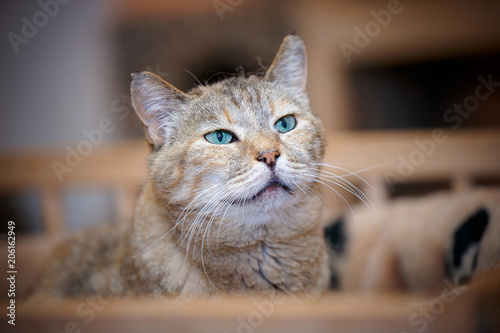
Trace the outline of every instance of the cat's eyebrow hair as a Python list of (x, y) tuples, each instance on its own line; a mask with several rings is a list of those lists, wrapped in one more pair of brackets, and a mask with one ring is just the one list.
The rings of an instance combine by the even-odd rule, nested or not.
[(247, 105), (251, 105), (253, 104), (253, 100), (252, 95), (248, 90), (243, 90), (243, 92), (242, 93), (245, 98), (245, 103), (246, 101)]
[(241, 105), (241, 104), (236, 97), (232, 94), (230, 98), (231, 102), (237, 107), (239, 108)]
[(283, 109), (284, 107), (287, 103), (285, 100), (281, 100), (279, 103), (278, 108), (277, 106), (276, 110)]
[(258, 89), (255, 89), (254, 91), (255, 95), (256, 103), (260, 104), (261, 102), (261, 95)]
[(222, 107), (222, 111), (227, 121), (231, 124), (233, 124), (233, 121), (230, 116), (229, 111), (225, 106), (223, 109)]
[(273, 100), (271, 100), (269, 101), (270, 111), (271, 115), (274, 115), (276, 110), (275, 109), (275, 105)]

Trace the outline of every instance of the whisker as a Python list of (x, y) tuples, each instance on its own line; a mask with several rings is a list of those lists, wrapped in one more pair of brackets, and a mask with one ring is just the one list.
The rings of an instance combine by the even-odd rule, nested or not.
[(344, 201), (344, 202), (349, 208), (354, 217), (355, 216), (354, 212), (352, 208), (348, 202), (339, 192), (334, 189), (329, 185), (323, 182), (317, 178), (316, 177), (315, 175), (305, 174), (303, 175), (308, 176), (312, 176), (315, 182), (317, 182), (323, 185), (329, 189), (333, 192)]
[[(323, 180), (338, 186), (344, 189), (352, 194), (366, 205), (366, 206), (376, 218), (383, 231), (385, 236), (387, 237), (386, 231), (382, 221), (375, 206), (367, 196), (356, 186), (347, 180), (342, 177), (327, 171), (321, 170), (321, 172), (327, 174), (319, 177)], [(351, 176), (356, 174), (346, 169), (338, 168), (342, 170), (350, 173)], [(360, 176), (356, 175), (356, 176), (370, 186), (372, 188), (370, 184)], [(326, 165), (325, 163), (320, 165)], [(334, 181), (334, 179), (338, 181)]]
[(186, 257), (189, 252), (190, 245), (195, 231), (199, 224), (203, 222), (206, 218), (206, 216), (210, 211), (211, 207), (219, 200), (219, 196), (224, 192), (225, 188), (221, 188), (215, 193), (209, 201), (203, 207), (192, 222), (186, 234), (181, 236), (181, 245), (185, 241), (187, 236), (187, 240)]
[[(236, 191), (234, 190), (233, 190), (229, 192), (229, 195), (225, 194), (227, 196), (226, 197), (219, 201), (215, 208), (212, 212), (212, 215), (210, 219), (207, 224), (208, 229), (208, 233), (210, 228), (210, 227), (213, 223), (219, 212), (224, 206), (227, 202), (231, 203), (231, 194)], [(225, 214), (229, 208), (230, 206), (229, 204), (223, 214), (219, 219), (219, 229), (222, 224), (224, 220), (225, 216)], [(207, 248), (210, 252), (208, 240), (209, 242), (208, 234), (207, 236)], [(207, 228), (202, 239), (202, 245), (204, 239), (207, 232)]]
[(194, 74), (189, 71), (190, 70), (184, 69), (184, 71), (191, 75), (198, 83), (200, 86), (204, 86), (203, 85)]
[[(372, 189), (372, 185), (363, 178), (357, 174), (363, 172), (364, 172), (369, 170), (393, 164), (394, 163), (383, 164), (366, 168), (356, 172), (353, 172), (347, 169), (336, 166), (331, 164), (321, 163), (310, 163), (313, 165), (320, 166), (324, 166), (332, 168), (343, 171), (348, 173), (348, 175), (344, 175), (342, 176), (330, 173), (330, 174), (335, 175), (335, 176), (340, 178), (344, 178), (348, 176), (354, 176), (363, 182)], [(323, 170), (321, 171), (324, 172), (328, 173), (327, 171)]]
[[(196, 208), (189, 209), (189, 208), (196, 200), (197, 199), (207, 192), (213, 189), (218, 186), (218, 184), (214, 184), (199, 194), (183, 209), (176, 222), (175, 227), (176, 225), (177, 227), (180, 222), (182, 216), (182, 220), (181, 235), (183, 232), (184, 222), (188, 214), (189, 214)], [(185, 214), (184, 216), (183, 218), (183, 214)]]
[[(228, 208), (229, 208), (233, 195), (236, 191), (236, 189), (230, 192), (223, 200), (219, 200), (218, 204), (215, 207), (212, 212), (212, 215), (209, 221), (206, 225), (204, 234), (203, 235), (200, 247), (200, 252), (202, 264), (205, 274), (207, 278), (213, 287), (217, 289), (209, 277), (205, 267), (204, 258), (204, 241), (206, 236), (207, 242), (207, 249), (211, 257), (213, 258), (211, 254), (209, 243), (209, 236), (210, 228), (214, 222), (217, 214), (225, 204), (229, 202), (229, 204), (224, 213), (222, 217), (219, 221), (220, 225), (218, 226), (220, 227), (224, 221), (224, 218)], [(196, 237), (198, 238), (198, 235), (201, 229), (201, 224), (198, 233)], [(194, 246), (193, 248), (193, 256), (194, 254)]]
[[(132, 259), (144, 253), (150, 249), (159, 242), (167, 236), (171, 231), (175, 229), (178, 224), (177, 221), (172, 228), (162, 235), (162, 236), (152, 243), (152, 244), (142, 251), (129, 258)], [(201, 196), (201, 195), (216, 186), (212, 186), (204, 191), (199, 195), (196, 197), (184, 208), (179, 217), (182, 216), (182, 215), (187, 208), (195, 202), (197, 198)]]

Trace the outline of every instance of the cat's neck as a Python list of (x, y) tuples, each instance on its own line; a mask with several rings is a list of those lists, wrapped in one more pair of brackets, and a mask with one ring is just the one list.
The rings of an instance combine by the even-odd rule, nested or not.
[[(149, 251), (148, 259), (166, 255), (164, 251), (173, 251), (179, 256), (184, 256), (185, 264), (195, 266), (202, 272), (199, 278), (204, 279), (217, 290), (239, 290), (248, 289), (263, 290), (276, 288), (289, 291), (304, 290), (304, 286), (318, 286), (326, 283), (326, 253), (318, 216), (319, 212), (315, 202), (303, 202), (292, 211), (271, 215), (257, 221), (248, 216), (238, 215), (244, 220), (236, 221), (229, 216), (224, 219), (223, 233), (218, 233), (217, 223), (210, 231), (207, 225), (199, 230), (192, 230), (190, 235), (179, 227), (173, 228), (183, 210), (161, 202), (156, 196), (152, 184), (146, 184), (137, 208), (133, 227), (136, 241), (136, 251)], [(227, 228), (232, 225), (235, 229)]]

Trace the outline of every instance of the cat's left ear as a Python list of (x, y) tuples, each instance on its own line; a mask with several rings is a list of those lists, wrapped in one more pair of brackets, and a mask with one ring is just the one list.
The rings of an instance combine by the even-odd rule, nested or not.
[(294, 89), (300, 92), (305, 92), (305, 88), (307, 79), (307, 58), (304, 44), (300, 37), (294, 35), (290, 35), (285, 37), (275, 58), (264, 78), (264, 79), (281, 84)]

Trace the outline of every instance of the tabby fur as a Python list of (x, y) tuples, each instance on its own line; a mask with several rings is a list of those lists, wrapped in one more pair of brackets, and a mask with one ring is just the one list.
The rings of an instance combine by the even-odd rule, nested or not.
[[(182, 92), (152, 73), (144, 72), (133, 74), (131, 93), (133, 105), (143, 125), (151, 150), (148, 160), (149, 176), (137, 204), (133, 220), (120, 226), (104, 226), (82, 232), (58, 248), (38, 291), (56, 295), (120, 294), (135, 295), (141, 294), (199, 296), (217, 293), (275, 292), (298, 293), (320, 292), (327, 287), (329, 279), (328, 259), (320, 219), (320, 202), (311, 194), (318, 189), (315, 180), (324, 151), (324, 134), (320, 120), (311, 112), (305, 88), (307, 71), (305, 50), (302, 40), (296, 36), (286, 36), (271, 66), (264, 76), (232, 77), (211, 85), (197, 87), (187, 93)], [(233, 133), (237, 140), (228, 144), (214, 144), (207, 141), (205, 134), (221, 129)], [(273, 125), (285, 115), (293, 115), (297, 127), (286, 133), (279, 133)], [(263, 154), (274, 154), (274, 163), (262, 158)]]

